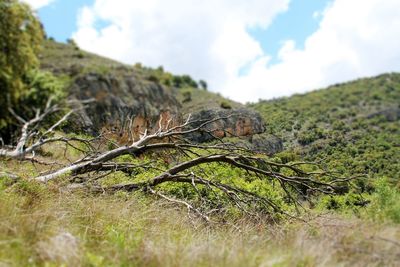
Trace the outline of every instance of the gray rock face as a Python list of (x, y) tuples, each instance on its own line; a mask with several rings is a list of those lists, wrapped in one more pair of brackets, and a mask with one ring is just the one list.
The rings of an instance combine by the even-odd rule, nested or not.
[(392, 122), (400, 119), (400, 107), (392, 107), (394, 108), (389, 108), (373, 113), (368, 115), (367, 118), (370, 119), (379, 116), (381, 116), (388, 121)]
[(265, 135), (267, 136), (261, 135), (256, 135), (252, 137), (251, 141), (252, 147), (255, 151), (265, 153), (269, 155), (272, 155), (283, 151), (283, 141), (279, 138), (273, 135)]
[[(224, 109), (219, 109), (203, 110), (192, 115), (192, 121), (197, 121), (190, 126), (196, 127), (207, 121), (219, 118), (222, 118), (206, 125), (206, 131), (193, 133), (189, 138), (194, 141), (199, 142), (204, 142), (212, 140), (214, 136), (221, 138), (227, 136), (249, 136), (264, 132), (265, 128), (264, 122), (260, 114), (252, 110), (245, 108), (240, 108), (236, 109), (232, 109), (228, 110)], [(211, 130), (212, 134), (206, 132)]]
[(86, 74), (75, 79), (73, 86), (71, 88), (71, 92), (78, 100), (94, 99), (95, 103), (90, 104), (88, 108), (81, 113), (80, 127), (91, 133), (99, 132), (102, 129), (117, 129), (122, 132), (129, 125), (131, 119), (133, 129), (137, 132), (153, 128), (161, 116), (168, 117), (179, 116), (180, 104), (169, 89), (153, 82), (142, 80), (138, 80), (132, 76), (116, 77), (112, 75), (90, 74)]
[[(172, 89), (160, 85), (154, 82), (138, 79), (133, 76), (119, 76), (108, 74), (89, 73), (76, 78), (70, 90), (71, 94), (79, 100), (95, 99), (95, 102), (90, 104), (88, 108), (83, 110), (78, 114), (79, 118), (76, 122), (77, 127), (90, 134), (96, 134), (103, 132), (113, 134), (109, 137), (116, 137), (121, 144), (127, 142), (129, 138), (129, 132), (132, 131), (135, 138), (145, 131), (154, 132), (159, 126), (158, 121), (162, 118), (162, 125), (166, 125), (168, 120), (173, 119), (175, 125), (182, 123), (181, 106)], [(193, 114), (190, 119), (197, 122), (190, 126), (195, 127), (211, 119), (222, 118), (207, 125), (206, 129), (212, 132), (212, 136), (205, 131), (191, 134), (188, 138), (199, 143), (212, 140), (215, 136), (221, 138), (227, 136), (246, 136), (253, 140), (252, 147), (261, 152), (272, 154), (282, 150), (282, 143), (278, 140), (267, 139), (259, 137), (253, 139), (251, 136), (265, 132), (264, 121), (259, 113), (250, 109), (242, 107), (243, 108), (225, 109), (218, 108), (202, 110)]]
[[(41, 68), (57, 75), (66, 75), (72, 78), (73, 82), (70, 88), (70, 95), (78, 100), (95, 99), (95, 102), (90, 104), (88, 108), (79, 112), (78, 117), (74, 119), (70, 129), (64, 129), (76, 132), (80, 130), (92, 135), (96, 135), (101, 132), (106, 133), (122, 144), (126, 144), (130, 136), (129, 132), (133, 133), (134, 138), (138, 138), (140, 133), (145, 131), (154, 132), (159, 126), (159, 119), (164, 128), (169, 120), (173, 120), (173, 125), (181, 124), (183, 115), (192, 112), (193, 119), (208, 120), (218, 117), (229, 117), (208, 125), (215, 135), (219, 137), (230, 136), (245, 136), (250, 140), (252, 135), (264, 132), (264, 123), (260, 115), (256, 112), (243, 107), (238, 103), (227, 101), (228, 105), (223, 104), (226, 99), (214, 94), (204, 95), (202, 90), (193, 90), (192, 99), (200, 101), (190, 101), (181, 106), (180, 95), (174, 89), (158, 84), (157, 79), (149, 82), (149, 76), (146, 70), (130, 66), (78, 49), (75, 45), (58, 43), (47, 39), (44, 43), (45, 49), (40, 56)], [(190, 137), (195, 141), (200, 142), (211, 140), (211, 136), (204, 133), (197, 133)], [(228, 109), (220, 109), (221, 105)]]

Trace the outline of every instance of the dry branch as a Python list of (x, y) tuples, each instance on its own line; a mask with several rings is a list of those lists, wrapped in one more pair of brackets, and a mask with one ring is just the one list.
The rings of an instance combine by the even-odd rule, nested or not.
[[(57, 142), (62, 142), (70, 144), (71, 141), (78, 141), (89, 145), (90, 141), (76, 138), (54, 137), (54, 131), (61, 125), (68, 120), (73, 113), (77, 111), (76, 109), (68, 110), (68, 105), (76, 101), (67, 101), (65, 106), (58, 104), (52, 104), (52, 98), (49, 98), (43, 110), (37, 108), (35, 112), (35, 117), (29, 120), (24, 119), (16, 113), (13, 109), (9, 109), (10, 113), (22, 124), (21, 129), (20, 136), (15, 146), (11, 146), (0, 148), (0, 158), (13, 158), (23, 160), (28, 160), (35, 161), (35, 152), (46, 144)], [(53, 124), (43, 131), (39, 130), (44, 126), (44, 122), (49, 116), (60, 113), (65, 111), (65, 114)], [(80, 103), (86, 104), (91, 102), (93, 100), (88, 100)]]
[[(197, 186), (202, 186), (210, 193), (217, 195), (223, 195), (234, 205), (244, 212), (255, 215), (251, 210), (252, 207), (260, 207), (268, 212), (288, 215), (272, 199), (230, 184), (220, 182), (213, 175), (206, 176), (202, 173), (195, 173), (201, 166), (216, 163), (243, 170), (257, 178), (270, 182), (276, 182), (289, 200), (297, 207), (301, 207), (296, 193), (302, 194), (300, 187), (308, 191), (330, 194), (334, 193), (338, 185), (349, 180), (336, 178), (333, 174), (321, 169), (307, 173), (302, 166), (311, 164), (305, 162), (284, 164), (271, 161), (266, 156), (257, 154), (250, 150), (235, 144), (227, 143), (218, 138), (216, 144), (198, 144), (190, 141), (190, 135), (197, 132), (203, 132), (212, 135), (217, 129), (210, 129), (210, 125), (215, 121), (227, 119), (220, 117), (205, 121), (193, 120), (189, 116), (183, 124), (171, 127), (171, 120), (163, 127), (160, 117), (159, 129), (153, 133), (143, 132), (138, 140), (134, 141), (132, 133), (128, 132), (130, 138), (129, 144), (120, 146), (109, 150), (102, 150), (91, 140), (53, 136), (53, 131), (69, 118), (73, 111), (69, 111), (59, 120), (41, 134), (34, 132), (43, 121), (45, 117), (60, 111), (59, 106), (48, 103), (43, 112), (37, 111), (35, 118), (27, 121), (15, 114), (15, 118), (23, 124), (20, 137), (16, 146), (12, 149), (0, 149), (0, 156), (6, 157), (35, 160), (33, 152), (45, 144), (53, 142), (63, 142), (72, 147), (71, 141), (77, 141), (86, 144), (89, 149), (82, 152), (83, 156), (78, 160), (34, 178), (37, 181), (45, 183), (62, 176), (70, 177), (71, 181), (73, 177), (89, 177), (82, 179), (82, 183), (88, 185), (94, 181), (98, 182), (112, 173), (117, 172), (124, 172), (130, 175), (141, 169), (147, 170), (151, 169), (156, 170), (159, 174), (144, 181), (135, 181), (133, 176), (133, 182), (113, 185), (105, 188), (91, 185), (95, 191), (104, 192), (114, 192), (122, 190), (130, 192), (140, 190), (165, 199), (176, 204), (182, 205), (202, 218), (209, 222), (208, 212), (186, 199), (180, 199), (166, 194), (157, 189), (159, 185), (167, 183), (190, 184), (201, 200), (203, 204), (213, 202), (202, 196)], [(155, 151), (167, 151), (180, 154), (182, 162), (163, 170), (156, 166), (156, 161), (150, 161), (139, 164), (134, 164), (130, 162), (118, 162), (119, 156), (128, 155), (138, 159), (144, 154)], [(128, 125), (132, 126), (132, 118), (128, 118)], [(214, 205), (213, 210), (221, 210)], [(110, 142), (104, 137), (104, 142)], [(327, 176), (327, 180), (320, 179)]]

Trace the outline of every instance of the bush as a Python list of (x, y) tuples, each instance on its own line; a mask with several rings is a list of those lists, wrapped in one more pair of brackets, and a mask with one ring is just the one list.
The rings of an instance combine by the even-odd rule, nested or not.
[(182, 92), (183, 98), (183, 103), (189, 102), (192, 101), (192, 95), (191, 90), (187, 90), (187, 91)]
[(389, 220), (395, 223), (400, 223), (400, 193), (399, 189), (395, 187), (389, 182), (387, 178), (381, 178), (376, 180), (374, 184), (375, 188), (375, 192), (371, 195), (371, 203), (367, 210), (367, 214), (375, 220), (382, 221)]
[(172, 80), (172, 84), (177, 88), (182, 88), (187, 87), (194, 88), (198, 88), (198, 84), (188, 75), (183, 75), (181, 76), (173, 76)]
[(220, 106), (221, 108), (226, 109), (232, 109), (231, 103), (227, 102), (229, 101), (224, 100), (222, 102), (221, 100)]
[(207, 90), (208, 89), (208, 85), (206, 81), (202, 80), (200, 80), (199, 83), (200, 87), (204, 90)]
[(28, 117), (31, 117), (35, 114), (28, 114), (32, 111), (32, 107), (36, 107), (40, 108), (45, 106), (47, 101), (51, 97), (55, 103), (59, 101), (65, 96), (64, 88), (66, 87), (67, 81), (61, 79), (55, 76), (49, 72), (45, 72), (37, 70), (31, 70), (26, 76), (24, 80), (25, 83), (29, 89), (22, 94), (20, 99), (19, 108), (19, 112), (23, 114)]
[(30, 70), (38, 67), (39, 63), (37, 57), (39, 51), (44, 37), (44, 34), (39, 21), (27, 5), (15, 0), (9, 0), (7, 1), (1, 0), (0, 5), (0, 87), (2, 91), (0, 95), (0, 135), (4, 131), (8, 132), (8, 129), (5, 129), (14, 119), (8, 111), (8, 108), (13, 107), (19, 102), (20, 96), (28, 89), (23, 81), (24, 78)]
[(180, 88), (182, 86), (183, 82), (180, 76), (174, 76), (172, 81), (174, 86), (178, 88)]
[[(59, 78), (48, 72), (41, 71), (36, 69), (32, 69), (23, 77), (23, 81), (26, 87), (26, 90), (19, 94), (18, 101), (12, 107), (16, 114), (26, 119), (33, 118), (37, 108), (43, 110), (48, 100), (51, 99), (53, 105), (65, 98), (65, 89), (70, 79)], [(12, 137), (17, 129), (18, 125), (13, 117), (11, 117), (8, 124), (0, 130), (0, 135), (6, 143), (12, 143)], [(56, 119), (55, 117), (49, 118), (48, 122), (52, 122)]]
[(76, 56), (77, 58), (81, 59), (85, 57), (85, 54), (81, 51), (77, 53)]
[(150, 75), (148, 78), (148, 80), (156, 83), (159, 83), (159, 78), (158, 77), (154, 75)]

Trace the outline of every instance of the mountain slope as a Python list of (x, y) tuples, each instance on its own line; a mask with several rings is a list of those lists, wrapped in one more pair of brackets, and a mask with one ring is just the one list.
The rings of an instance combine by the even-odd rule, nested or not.
[[(82, 129), (89, 133), (95, 134), (101, 131), (114, 132), (119, 141), (124, 142), (127, 132), (133, 132), (136, 137), (146, 130), (153, 133), (157, 128), (159, 119), (166, 123), (171, 119), (174, 124), (182, 123), (184, 116), (190, 113), (193, 119), (205, 121), (218, 117), (226, 117), (226, 119), (217, 121), (209, 126), (218, 137), (231, 136), (242, 136), (250, 138), (254, 135), (265, 131), (264, 122), (259, 114), (253, 110), (240, 104), (208, 91), (206, 82), (202, 81), (197, 82), (187, 75), (174, 75), (165, 71), (162, 66), (155, 69), (145, 67), (138, 63), (132, 66), (121, 63), (83, 51), (72, 41), (67, 44), (58, 43), (47, 39), (40, 57), (42, 69), (69, 80), (68, 94), (82, 100), (91, 98), (97, 100), (80, 114), (80, 119), (76, 120), (78, 124), (74, 129)], [(273, 154), (281, 146), (274, 144), (280, 140), (263, 140), (257, 138), (275, 149), (266, 151)], [(210, 136), (206, 134), (192, 137), (197, 141), (201, 142), (209, 140)], [(132, 131), (126, 131), (127, 127), (132, 127)]]
[(329, 167), (346, 175), (365, 173), (371, 177), (386, 176), (400, 184), (400, 83), (400, 74), (392, 73), (332, 86), (326, 89), (300, 95), (267, 101), (263, 101), (250, 105), (264, 116), (269, 133), (276, 135), (282, 139), (286, 150), (283, 157), (300, 158), (311, 161), (325, 162)]

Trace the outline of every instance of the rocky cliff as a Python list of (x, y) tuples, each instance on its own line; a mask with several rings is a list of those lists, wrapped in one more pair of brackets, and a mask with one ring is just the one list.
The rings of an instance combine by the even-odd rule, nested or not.
[(216, 118), (224, 118), (220, 120), (216, 120), (209, 124), (207, 124), (205, 128), (207, 131), (193, 133), (190, 138), (198, 142), (204, 142), (212, 140), (214, 136), (219, 138), (237, 136), (251, 136), (265, 131), (265, 127), (264, 122), (259, 113), (249, 109), (243, 108), (238, 108), (236, 109), (207, 109), (197, 112), (192, 115), (192, 120), (197, 122), (193, 126), (198, 126), (207, 121), (210, 121)]
[(170, 89), (151, 81), (141, 80), (129, 75), (118, 77), (112, 74), (107, 74), (89, 73), (76, 78), (70, 89), (71, 94), (81, 100), (92, 99), (96, 100), (87, 109), (81, 112), (81, 127), (91, 133), (95, 133), (101, 131), (114, 131), (122, 136), (129, 126), (136, 137), (146, 129), (152, 131), (157, 124), (161, 115), (164, 119), (175, 118), (180, 119), (180, 104), (176, 99)]
[[(154, 132), (158, 127), (160, 117), (164, 126), (168, 120), (172, 120), (175, 125), (181, 123), (185, 114), (191, 113), (192, 119), (201, 122), (224, 116), (224, 119), (216, 121), (206, 127), (217, 137), (235, 136), (244, 137), (251, 141), (253, 136), (265, 132), (265, 124), (259, 113), (244, 106), (207, 91), (190, 86), (185, 85), (179, 88), (169, 81), (165, 82), (165, 78), (175, 78), (172, 74), (166, 73), (160, 68), (156, 70), (148, 68), (128, 66), (82, 51), (73, 44), (62, 44), (46, 41), (46, 48), (41, 56), (42, 68), (61, 76), (66, 76), (70, 79), (69, 94), (80, 100), (92, 99), (96, 100), (86, 109), (81, 111), (75, 125), (87, 133), (94, 134), (101, 132), (112, 133), (122, 144), (128, 140), (128, 133), (132, 132), (135, 138), (145, 131)], [(255, 139), (260, 151), (277, 152), (281, 146), (281, 141), (260, 137)], [(211, 140), (211, 135), (203, 133), (196, 133), (189, 137), (194, 141), (203, 142)]]

